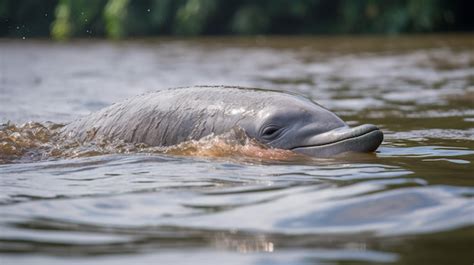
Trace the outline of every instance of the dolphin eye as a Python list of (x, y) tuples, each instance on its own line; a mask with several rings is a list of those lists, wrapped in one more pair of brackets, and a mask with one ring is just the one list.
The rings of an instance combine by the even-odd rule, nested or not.
[(263, 137), (269, 139), (267, 138), (272, 138), (277, 136), (281, 128), (274, 126), (270, 126), (263, 129), (262, 134)]

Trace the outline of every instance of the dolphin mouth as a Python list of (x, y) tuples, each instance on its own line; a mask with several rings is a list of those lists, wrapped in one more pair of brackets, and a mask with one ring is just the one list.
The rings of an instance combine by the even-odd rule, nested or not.
[(368, 124), (363, 125), (352, 128), (348, 127), (342, 127), (320, 134), (314, 136), (308, 139), (307, 144), (291, 148), (292, 151), (312, 156), (329, 156), (347, 152), (373, 152), (379, 147), (383, 140), (383, 134), (381, 130), (374, 125)]

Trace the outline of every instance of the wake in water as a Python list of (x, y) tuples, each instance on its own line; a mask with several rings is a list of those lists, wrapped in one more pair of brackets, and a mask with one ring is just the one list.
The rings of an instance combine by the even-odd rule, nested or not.
[(0, 125), (0, 164), (30, 162), (62, 158), (72, 158), (93, 156), (109, 154), (125, 154), (142, 153), (208, 157), (235, 157), (265, 160), (284, 160), (301, 159), (303, 156), (287, 150), (269, 148), (248, 137), (242, 130), (236, 129), (221, 135), (210, 135), (199, 140), (193, 140), (167, 147), (157, 147), (140, 144), (127, 143), (119, 140), (98, 137), (93, 140), (83, 142), (61, 135), (60, 130), (64, 125), (49, 122), (45, 123), (29, 122), (21, 125), (10, 123)]

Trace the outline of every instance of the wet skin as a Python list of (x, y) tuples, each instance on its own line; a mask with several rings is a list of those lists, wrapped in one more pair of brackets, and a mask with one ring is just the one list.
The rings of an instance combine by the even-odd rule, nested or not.
[(269, 147), (289, 150), (311, 156), (330, 156), (346, 152), (371, 152), (376, 150), (383, 140), (383, 134), (376, 126), (367, 124), (352, 128), (333, 113), (303, 96), (278, 91), (236, 87), (218, 86), (196, 86), (191, 87), (163, 90), (140, 95), (110, 106), (66, 125), (62, 130), (62, 134), (84, 141), (91, 140), (99, 136), (134, 143), (143, 143), (153, 146), (169, 146), (190, 140), (197, 140), (212, 134), (217, 135), (225, 133), (237, 128), (243, 130), (247, 136)]

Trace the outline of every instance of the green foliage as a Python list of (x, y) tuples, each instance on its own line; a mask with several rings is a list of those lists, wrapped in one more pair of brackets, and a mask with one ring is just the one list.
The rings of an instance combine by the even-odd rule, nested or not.
[(467, 10), (474, 10), (474, 2), (466, 0), (353, 0), (261, 0), (257, 1), (247, 0), (88, 0), (0, 0), (0, 36), (44, 36), (48, 34), (54, 38), (60, 40), (76, 37), (104, 36), (115, 39), (131, 36), (167, 35), (268, 34), (396, 34), (408, 32), (427, 32), (457, 30), (474, 31), (474, 16)]
[(55, 16), (54, 11), (58, 3), (58, 0), (45, 0), (41, 1), (33, 0), (0, 0), (0, 36), (7, 36), (25, 38), (40, 36), (48, 36), (50, 31), (50, 26)]
[(206, 24), (210, 17), (216, 10), (217, 4), (217, 0), (187, 0), (185, 4), (178, 9), (176, 13), (175, 20), (174, 32), (180, 35), (197, 35), (203, 33), (205, 29)]
[(104, 15), (106, 26), (106, 32), (107, 36), (114, 39), (118, 39), (122, 37), (126, 34), (124, 25), (126, 21), (128, 0), (109, 0), (106, 5), (104, 11)]
[(64, 40), (69, 38), (72, 36), (80, 36), (91, 35), (94, 31), (103, 32), (103, 30), (96, 29), (97, 20), (99, 25), (103, 24), (101, 15), (101, 11), (105, 5), (105, 1), (95, 0), (60, 0), (56, 7), (55, 14), (55, 19), (51, 25), (51, 36), (57, 40)]
[(409, 1), (407, 8), (407, 13), (411, 18), (412, 24), (411, 26), (413, 30), (418, 31), (430, 31), (435, 29), (436, 25), (442, 22), (443, 17), (441, 16), (442, 11), (440, 7), (441, 4), (439, 0), (419, 0), (417, 1)]
[(403, 32), (427, 32), (436, 30), (436, 25), (442, 23), (442, 18), (440, 15), (442, 7), (439, 0), (432, 0), (380, 1), (371, 0), (363, 1), (357, 1), (345, 0), (341, 6), (342, 19), (341, 28), (342, 32), (375, 33), (397, 34)]
[(55, 14), (56, 18), (54, 22), (52, 23), (51, 32), (52, 37), (57, 40), (64, 40), (70, 37), (72, 33), (71, 17), (70, 2), (69, 0), (61, 0), (56, 9)]
[(263, 12), (264, 13), (260, 6), (254, 5), (249, 5), (241, 8), (237, 11), (232, 21), (232, 31), (241, 34), (253, 34), (264, 33), (268, 30), (270, 23), (268, 16), (262, 16)]

